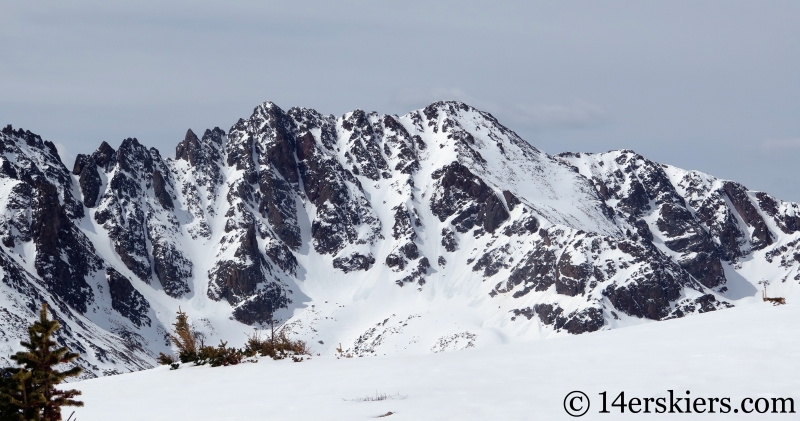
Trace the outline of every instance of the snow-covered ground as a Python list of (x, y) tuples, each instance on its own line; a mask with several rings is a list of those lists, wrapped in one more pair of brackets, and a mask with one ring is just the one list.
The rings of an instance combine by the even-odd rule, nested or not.
[[(267, 360), (230, 367), (183, 367), (173, 372), (165, 367), (69, 384), (83, 391), (86, 406), (76, 410), (77, 420), (350, 420), (369, 419), (390, 413), (389, 420), (547, 420), (572, 419), (562, 407), (568, 393), (578, 390), (586, 393), (592, 404), (583, 419), (778, 419), (797, 419), (797, 414), (743, 414), (739, 405), (745, 399), (771, 398), (794, 398), (796, 412), (800, 409), (800, 305), (773, 306), (762, 302), (731, 309), (661, 322), (574, 336), (432, 354), (404, 354), (346, 359), (323, 354), (300, 363)], [(610, 403), (623, 390), (627, 402), (634, 398), (664, 398), (669, 411), (669, 390), (673, 390), (676, 398), (705, 398), (705, 414), (631, 414), (627, 407), (624, 416)], [(729, 398), (730, 413), (720, 414), (721, 404), (715, 403), (715, 414), (707, 414), (709, 398)], [(607, 409), (612, 413), (602, 414), (601, 391), (608, 393)], [(361, 400), (379, 394), (390, 395), (390, 399), (374, 402)], [(650, 413), (657, 410), (655, 403), (650, 403)]]

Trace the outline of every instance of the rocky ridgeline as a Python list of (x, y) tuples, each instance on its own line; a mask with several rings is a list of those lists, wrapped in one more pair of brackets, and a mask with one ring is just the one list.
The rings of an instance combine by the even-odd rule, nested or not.
[[(0, 312), (0, 335), (9, 345), (22, 336), (27, 319), (34, 317), (39, 301), (49, 301), (66, 326), (60, 338), (81, 353), (89, 376), (146, 368), (167, 345), (165, 334), (177, 305), (190, 303), (198, 314), (250, 325), (266, 325), (276, 310), (300, 308), (327, 299), (311, 286), (327, 281), (326, 273), (346, 284), (421, 294), (428, 288), (460, 288), (478, 298), (509, 327), (531, 322), (550, 332), (584, 333), (613, 327), (626, 317), (662, 320), (729, 307), (760, 281), (798, 284), (800, 256), (800, 211), (797, 204), (780, 201), (764, 193), (750, 191), (740, 184), (655, 163), (630, 151), (550, 156), (534, 148), (488, 114), (458, 102), (440, 102), (400, 117), (355, 111), (338, 118), (300, 107), (285, 111), (270, 102), (259, 105), (248, 119), (240, 119), (227, 132), (216, 127), (198, 136), (190, 129), (170, 158), (134, 139), (125, 139), (117, 149), (104, 142), (90, 155), (78, 155), (71, 171), (63, 165), (53, 144), (30, 132), (6, 127), (0, 136), (0, 225), (3, 308)], [(356, 354), (370, 354), (385, 341), (384, 317), (363, 321), (363, 334), (342, 338)], [(479, 338), (472, 332), (455, 332), (426, 347), (439, 351), (461, 341), (472, 347)], [(296, 313), (293, 323), (313, 328), (321, 312)], [(748, 261), (770, 268), (766, 279), (749, 279)], [(214, 337), (213, 322), (198, 316), (197, 330)], [(750, 289), (730, 288), (730, 274), (743, 279)], [(0, 345), (3, 359), (13, 348)]]

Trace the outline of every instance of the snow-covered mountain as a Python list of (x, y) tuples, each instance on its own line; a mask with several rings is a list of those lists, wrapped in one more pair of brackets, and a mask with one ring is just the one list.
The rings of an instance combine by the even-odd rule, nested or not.
[(170, 159), (130, 138), (115, 149), (104, 142), (92, 155), (79, 155), (71, 171), (63, 165), (53, 144), (28, 131), (6, 127), (0, 136), (0, 268), (3, 307), (0, 311), (0, 359), (8, 358), (42, 300), (50, 303), (65, 326), (61, 340), (81, 353), (87, 377), (151, 367), (158, 352), (170, 349), (166, 334), (179, 307), (188, 313), (196, 330), (208, 344), (223, 340), (241, 344), (247, 332), (268, 322), (273, 311), (296, 337), (308, 340), (314, 352), (329, 354), (339, 347), (353, 355), (434, 352), (572, 333), (577, 334), (721, 309), (760, 299), (761, 283), (771, 296), (800, 297), (800, 207), (705, 174), (654, 163), (630, 151), (552, 156), (536, 149), (490, 115), (459, 102), (440, 102), (402, 116), (353, 111), (339, 118), (303, 108), (281, 109), (268, 101), (225, 131), (215, 127), (199, 136), (189, 130)]

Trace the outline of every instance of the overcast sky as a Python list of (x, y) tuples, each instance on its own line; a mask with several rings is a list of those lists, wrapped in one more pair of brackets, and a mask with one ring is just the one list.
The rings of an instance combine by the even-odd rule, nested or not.
[(490, 112), (537, 147), (549, 153), (633, 149), (650, 159), (731, 179), (786, 200), (800, 200), (800, 1), (472, 1), (196, 1), (135, 1), (127, 2), (73, 0), (2, 2), (0, 6), (0, 124), (26, 128), (58, 144), (70, 168), (76, 153), (89, 153), (104, 140), (116, 147), (126, 137), (135, 137), (170, 157), (188, 127), (197, 131), (216, 126), (228, 130), (239, 117), (248, 117), (257, 104), (270, 99), (283, 108), (302, 106), (337, 115), (356, 109), (402, 114), (436, 100), (457, 99)]

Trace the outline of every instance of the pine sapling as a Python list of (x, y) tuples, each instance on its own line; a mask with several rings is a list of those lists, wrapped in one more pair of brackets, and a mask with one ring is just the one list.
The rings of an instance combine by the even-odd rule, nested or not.
[(56, 387), (67, 378), (78, 376), (83, 370), (77, 366), (63, 372), (56, 368), (60, 365), (73, 362), (80, 354), (69, 352), (68, 347), (58, 347), (52, 336), (60, 327), (58, 321), (47, 319), (47, 305), (43, 303), (40, 313), (40, 318), (29, 327), (29, 340), (20, 343), (26, 349), (9, 357), (21, 367), (9, 369), (12, 374), (8, 389), (3, 392), (14, 412), (23, 420), (32, 420), (61, 421), (61, 406), (83, 406), (83, 402), (72, 399), (82, 393), (77, 390), (61, 390)]
[(170, 334), (169, 336), (174, 345), (179, 349), (178, 357), (181, 362), (184, 363), (196, 361), (198, 357), (197, 351), (198, 351), (197, 343), (188, 321), (188, 316), (179, 308), (174, 325), (174, 334)]

